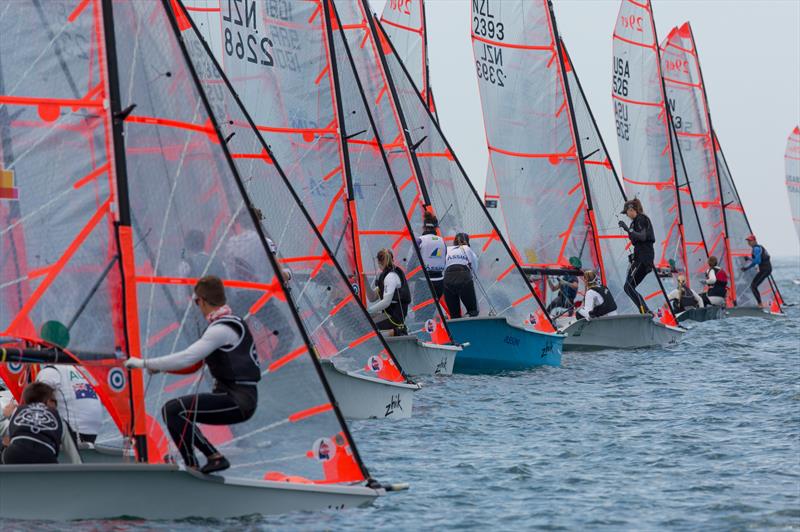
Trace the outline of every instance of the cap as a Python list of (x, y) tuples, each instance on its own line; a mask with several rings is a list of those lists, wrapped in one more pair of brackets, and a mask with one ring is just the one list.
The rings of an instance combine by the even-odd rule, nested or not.
[(626, 214), (628, 209), (632, 207), (633, 206), (633, 202), (629, 200), (630, 201), (626, 201), (620, 214)]
[(757, 240), (755, 235), (754, 234), (750, 234), (744, 239), (747, 241), (755, 241)]

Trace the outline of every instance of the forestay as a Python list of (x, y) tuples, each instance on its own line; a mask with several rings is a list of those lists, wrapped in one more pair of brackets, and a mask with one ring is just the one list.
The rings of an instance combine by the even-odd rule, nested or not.
[(799, 240), (800, 240), (800, 127), (796, 127), (788, 137), (785, 155), (786, 183), (793, 223)]
[(382, 27), (397, 52), (398, 56), (408, 71), (414, 85), (419, 88), (422, 99), (434, 114), (436, 113), (430, 81), (430, 74), (428, 58), (427, 31), (425, 0), (390, 0), (385, 3), (381, 18)]
[[(442, 235), (450, 242), (458, 231), (470, 234), (471, 246), (479, 258), (478, 270), (474, 272), (477, 294), (481, 313), (507, 317), (511, 323), (524, 326), (537, 326), (545, 330), (553, 330), (549, 317), (544, 317), (541, 303), (518, 263), (522, 258), (513, 252), (492, 220), (436, 122), (390, 43), (383, 34), (379, 32), (381, 45), (378, 49), (381, 61), (376, 67), (383, 68), (389, 84), (395, 91), (388, 95), (393, 97), (406, 135), (406, 149), (411, 157), (420, 187), (426, 196), (433, 211), (439, 216)], [(382, 28), (378, 27), (372, 31), (382, 32)]]

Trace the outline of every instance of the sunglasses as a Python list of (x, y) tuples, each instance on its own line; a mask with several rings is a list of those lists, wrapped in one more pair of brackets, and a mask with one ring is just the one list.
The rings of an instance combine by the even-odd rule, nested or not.
[(199, 296), (195, 295), (192, 296), (192, 301), (193, 301), (195, 305), (199, 306), (201, 298)]

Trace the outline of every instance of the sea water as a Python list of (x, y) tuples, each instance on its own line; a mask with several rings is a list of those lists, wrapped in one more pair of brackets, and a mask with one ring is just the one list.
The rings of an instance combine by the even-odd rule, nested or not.
[[(455, 376), (421, 379), (426, 386), (416, 394), (413, 419), (353, 422), (350, 427), (372, 476), (384, 482), (410, 482), (411, 490), (382, 497), (369, 508), (223, 520), (187, 520), (175, 522), (95, 521), (76, 523), (0, 523), (4, 530), (87, 528), (98, 530), (252, 530), (267, 529), (308, 530), (435, 529), (512, 530), (539, 529), (678, 530), (800, 528), (800, 307), (788, 307), (786, 319), (739, 318), (692, 325), (679, 346), (662, 349), (564, 354), (561, 367), (490, 376)], [(800, 288), (790, 280), (800, 278), (800, 266), (796, 260), (777, 261), (775, 274), (787, 303), (800, 303)]]

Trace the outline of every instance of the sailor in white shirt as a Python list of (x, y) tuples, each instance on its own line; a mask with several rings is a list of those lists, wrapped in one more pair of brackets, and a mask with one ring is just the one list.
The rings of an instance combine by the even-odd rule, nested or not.
[(407, 334), (405, 320), (411, 300), (410, 290), (403, 271), (398, 267), (394, 265), (392, 252), (388, 249), (381, 249), (376, 256), (381, 272), (375, 283), (376, 290), (372, 289), (368, 283), (364, 283), (367, 288), (367, 296), (370, 301), (375, 301), (367, 309), (376, 321), (376, 328), (390, 336), (399, 336)]
[(583, 304), (577, 312), (580, 318), (588, 320), (603, 316), (612, 316), (617, 315), (617, 306), (612, 294), (608, 289), (600, 283), (596, 273), (592, 270), (586, 270), (584, 273), (584, 280), (586, 287)]
[(36, 380), (48, 384), (54, 389), (58, 412), (67, 425), (68, 430), (76, 437), (77, 442), (95, 443), (102, 422), (103, 408), (95, 390), (75, 366), (57, 365), (47, 365), (39, 373)]
[(478, 258), (469, 245), (469, 236), (465, 233), (458, 233), (455, 237), (453, 246), (449, 246), (447, 250), (443, 283), (444, 296), (450, 317), (454, 319), (462, 317), (461, 304), (466, 308), (468, 316), (475, 317), (479, 314), (473, 276), (478, 266)]
[(417, 238), (417, 242), (423, 263), (434, 290), (434, 295), (437, 300), (443, 295), (443, 279), (446, 262), (447, 247), (443, 238), (437, 235), (438, 221), (435, 215), (426, 211), (424, 217), (423, 234)]

